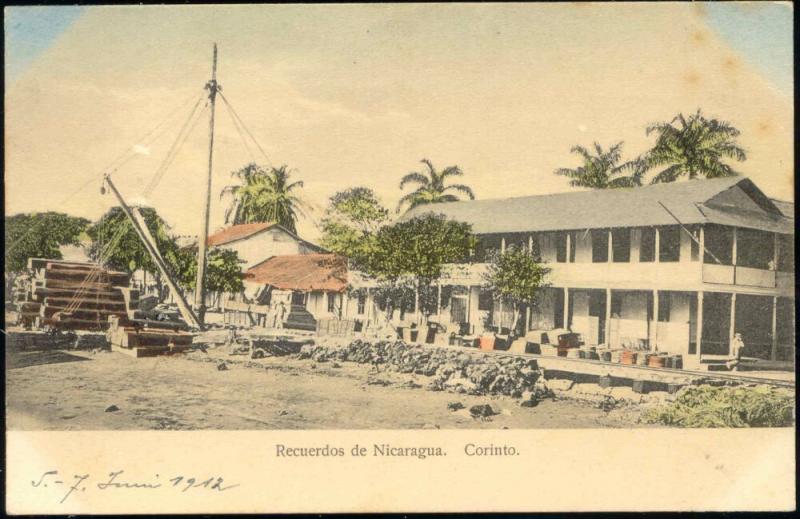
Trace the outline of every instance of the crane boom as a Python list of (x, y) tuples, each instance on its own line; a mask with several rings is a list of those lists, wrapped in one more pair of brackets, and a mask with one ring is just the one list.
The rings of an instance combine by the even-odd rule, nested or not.
[(144, 220), (137, 208), (132, 208), (126, 203), (118, 190), (111, 180), (110, 176), (107, 173), (104, 179), (107, 184), (118, 200), (122, 209), (131, 222), (135, 231), (143, 243), (148, 253), (151, 257), (165, 280), (171, 293), (175, 299), (177, 303), (179, 311), (186, 322), (191, 328), (198, 329), (202, 329), (201, 323), (191, 308), (188, 304), (172, 278), (149, 230), (144, 223)]

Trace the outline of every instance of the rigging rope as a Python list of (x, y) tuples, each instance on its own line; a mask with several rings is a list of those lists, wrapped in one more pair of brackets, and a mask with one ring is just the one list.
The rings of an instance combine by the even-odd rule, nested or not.
[[(200, 104), (201, 98), (195, 104), (187, 119), (184, 123), (162, 162), (157, 169), (153, 177), (144, 189), (143, 193), (145, 197), (149, 196), (162, 179), (168, 168), (174, 160), (178, 152), (183, 145), (196, 124), (205, 108), (205, 107), (198, 113), (197, 109)], [(197, 113), (197, 117), (192, 122), (192, 120)]]
[[(100, 174), (103, 175), (109, 172), (115, 172), (139, 154), (132, 149), (135, 144), (148, 145), (163, 134), (166, 127), (166, 123), (172, 119), (179, 111), (187, 106), (189, 102), (196, 98), (197, 94), (193, 93), (187, 100), (179, 105), (177, 109), (173, 110), (142, 138), (114, 159)], [(55, 205), (61, 207), (92, 183), (98, 181), (97, 176), (93, 175), (88, 178), (76, 189), (56, 204)], [(41, 225), (40, 220), (32, 225), (12, 243), (5, 248), (5, 253), (8, 254), (18, 246), (22, 241), (26, 237)], [(200, 94), (199, 99), (202, 100), (205, 95), (205, 90)], [(161, 131), (157, 132), (160, 127)]]
[(261, 146), (247, 126), (246, 126), (241, 118), (233, 107), (223, 93), (219, 90), (218, 94), (222, 99), (225, 104), (238, 121), (241, 126), (250, 137), (253, 142), (257, 147), (266, 160), (268, 167), (272, 167), (271, 161), (269, 159), (266, 153)]
[(251, 160), (254, 164), (256, 161), (255, 157), (249, 145), (241, 127), (238, 122), (236, 118), (232, 112), (230, 106), (225, 102), (225, 106), (233, 124), (243, 143)]

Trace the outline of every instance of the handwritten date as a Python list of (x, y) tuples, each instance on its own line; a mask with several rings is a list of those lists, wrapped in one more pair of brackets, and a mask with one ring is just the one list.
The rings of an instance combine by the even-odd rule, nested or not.
[(75, 474), (65, 482), (60, 476), (58, 470), (51, 470), (43, 473), (38, 480), (31, 481), (31, 485), (36, 488), (47, 488), (52, 485), (67, 489), (59, 503), (64, 503), (73, 493), (84, 492), (90, 487), (102, 491), (117, 489), (131, 489), (150, 490), (163, 488), (181, 492), (186, 492), (193, 489), (204, 489), (217, 492), (222, 492), (239, 486), (239, 484), (232, 484), (226, 485), (222, 477), (213, 476), (206, 479), (177, 475), (168, 479), (162, 478), (158, 473), (150, 481), (135, 481), (128, 479), (124, 476), (124, 469), (108, 473), (106, 477), (101, 478), (96, 483), (92, 484), (92, 476), (88, 474)]

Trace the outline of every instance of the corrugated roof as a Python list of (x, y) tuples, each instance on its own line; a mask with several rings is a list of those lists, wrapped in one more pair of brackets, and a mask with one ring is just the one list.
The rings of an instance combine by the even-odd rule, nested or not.
[(347, 285), (347, 269), (346, 258), (333, 254), (306, 254), (304, 255), (294, 255), (274, 256), (248, 269), (244, 276), (247, 281), (271, 286), (283, 290), (292, 290), (305, 292), (318, 291), (324, 291), (343, 292)]
[(225, 244), (248, 237), (277, 225), (272, 222), (260, 222), (253, 223), (234, 225), (217, 232), (208, 237), (207, 246), (216, 246)]
[[(677, 224), (670, 212), (684, 224), (718, 223), (729, 226), (734, 218), (737, 226), (784, 233), (793, 233), (793, 221), (780, 215), (780, 210), (772, 204), (749, 179), (741, 176), (707, 180), (696, 180), (644, 186), (635, 188), (577, 191), (556, 194), (485, 200), (465, 201), (419, 206), (404, 214), (403, 220), (430, 213), (442, 213), (449, 219), (470, 223), (476, 234), (504, 233), (668, 225)], [(757, 203), (767, 208), (757, 214), (729, 213), (728, 208), (716, 207), (708, 210), (703, 204), (721, 193), (738, 186), (750, 196), (757, 193)]]

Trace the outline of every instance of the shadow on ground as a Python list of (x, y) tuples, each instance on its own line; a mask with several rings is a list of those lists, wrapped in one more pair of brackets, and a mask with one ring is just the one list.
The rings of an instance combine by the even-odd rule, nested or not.
[(69, 362), (86, 361), (91, 360), (88, 358), (71, 354), (61, 351), (32, 351), (30, 352), (6, 352), (6, 365), (7, 369), (15, 369), (41, 365), (65, 363)]

